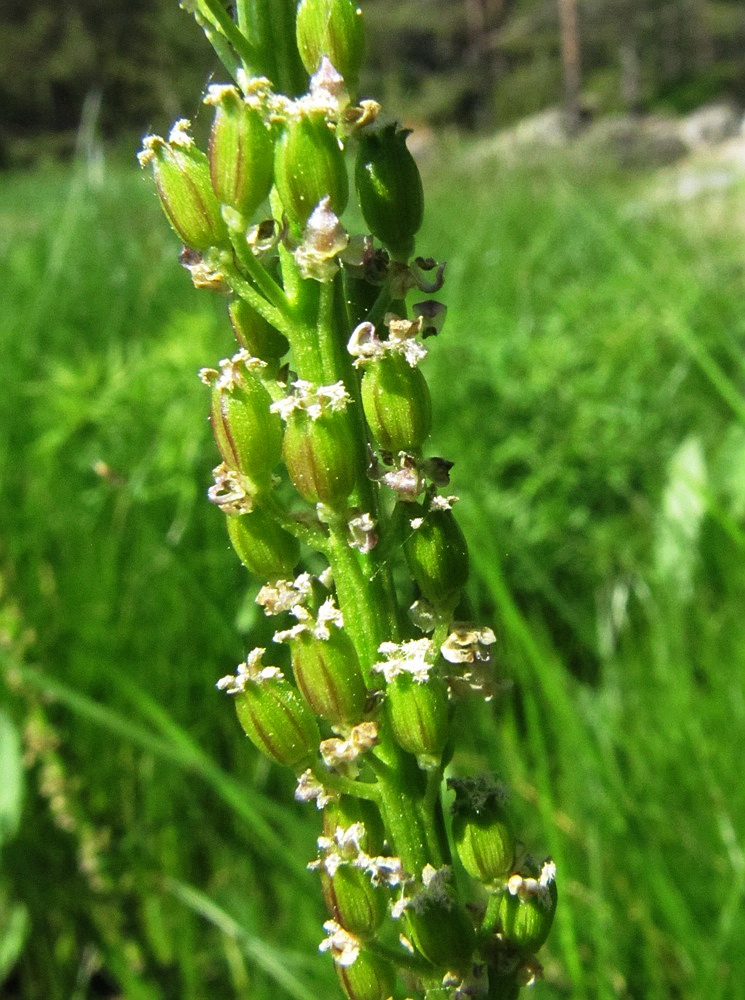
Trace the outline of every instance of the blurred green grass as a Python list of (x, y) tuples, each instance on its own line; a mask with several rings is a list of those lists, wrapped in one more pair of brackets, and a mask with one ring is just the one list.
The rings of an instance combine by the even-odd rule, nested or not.
[[(745, 267), (742, 184), (684, 203), (653, 198), (654, 179), (571, 160), (510, 168), (468, 150), (441, 150), (427, 165), (428, 218), (420, 249), (448, 261), (448, 322), (427, 363), (437, 415), (434, 451), (455, 460), (453, 487), (474, 556), (470, 598), (477, 617), (498, 627), (500, 669), (515, 685), (496, 706), (469, 706), (457, 768), (499, 770), (514, 789), (513, 806), (530, 847), (554, 855), (563, 899), (536, 997), (718, 998), (742, 996), (745, 796), (740, 773), (745, 736), (744, 544), (745, 492)], [(212, 685), (267, 633), (252, 604), (253, 590), (227, 546), (221, 517), (203, 499), (214, 458), (197, 370), (231, 351), (221, 301), (192, 290), (151, 191), (133, 169), (80, 162), (74, 169), (5, 177), (0, 193), (3, 299), (0, 334), (5, 379), (0, 401), (0, 555), (4, 730), (22, 732), (28, 770), (19, 830), (0, 808), (0, 969), (8, 998), (301, 998), (329, 994), (334, 978), (328, 962), (314, 957), (323, 917), (314, 879), (302, 869), (314, 851), (317, 816), (293, 803), (291, 781), (256, 758)], [(0, 738), (3, 770), (19, 773), (17, 745)], [(26, 919), (22, 955), (11, 960)]]

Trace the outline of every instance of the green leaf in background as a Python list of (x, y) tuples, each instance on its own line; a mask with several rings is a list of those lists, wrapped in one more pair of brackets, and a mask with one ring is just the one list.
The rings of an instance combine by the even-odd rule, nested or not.
[(23, 800), (24, 780), (20, 738), (15, 726), (6, 713), (0, 710), (0, 774), (2, 778), (0, 782), (0, 847), (15, 834), (19, 826)]
[[(14, 836), (19, 827), (23, 801), (24, 779), (20, 737), (15, 726), (6, 713), (0, 710), (0, 847)], [(15, 963), (23, 947), (29, 927), (28, 909), (21, 903), (10, 903), (4, 885), (0, 885), (0, 984), (4, 981)]]
[(22, 904), (8, 905), (6, 900), (0, 898), (0, 985), (7, 978), (22, 950), (29, 928), (29, 918), (27, 908)]
[(668, 481), (663, 494), (661, 507), (658, 516), (655, 551), (656, 569), (663, 579), (682, 599), (692, 595), (693, 578), (698, 552), (698, 541), (701, 525), (707, 506), (708, 479), (705, 459), (700, 439), (692, 434), (682, 442), (670, 461), (668, 469)]

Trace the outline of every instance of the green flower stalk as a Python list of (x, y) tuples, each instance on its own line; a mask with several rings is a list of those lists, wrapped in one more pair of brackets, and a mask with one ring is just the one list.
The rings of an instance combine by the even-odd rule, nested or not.
[[(454, 713), (498, 693), (493, 661), (494, 634), (488, 626), (467, 621), (462, 602), (469, 571), (468, 549), (448, 491), (451, 462), (427, 453), (433, 411), (424, 367), (430, 342), (442, 329), (446, 309), (432, 297), (442, 288), (444, 265), (415, 253), (424, 207), (422, 182), (403, 130), (382, 120), (374, 100), (354, 101), (364, 47), (362, 16), (352, 0), (238, 1), (233, 21), (221, 0), (191, 0), (191, 7), (234, 82), (210, 87), (205, 102), (215, 109), (208, 154), (197, 148), (184, 121), (177, 122), (167, 139), (147, 137), (140, 161), (152, 171), (162, 207), (184, 246), (179, 257), (197, 287), (222, 293), (237, 344), (235, 355), (202, 372), (219, 462), (207, 496), (226, 517), (229, 539), (240, 561), (261, 585), (256, 602), (277, 622), (273, 640), (293, 669), (280, 670), (270, 649), (256, 649), (217, 686), (232, 697), (240, 724), (256, 749), (297, 776), (297, 800), (314, 803), (323, 816), (318, 857), (312, 862), (329, 915), (321, 951), (331, 954), (342, 993), (352, 1000), (454, 1000), (470, 996), (512, 998), (541, 971), (535, 954), (549, 934), (557, 899), (553, 863), (536, 866), (520, 852), (503, 786), (486, 775), (443, 780), (445, 769), (460, 769)], [(365, 231), (356, 233), (346, 220), (351, 177)], [(452, 821), (446, 822), (447, 796), (455, 790)], [(310, 76), (297, 86), (302, 65)]]

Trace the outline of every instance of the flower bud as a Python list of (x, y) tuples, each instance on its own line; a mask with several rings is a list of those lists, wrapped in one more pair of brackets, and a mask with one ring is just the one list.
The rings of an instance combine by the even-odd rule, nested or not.
[(499, 786), (493, 786), (493, 794), (487, 794), (478, 801), (469, 795), (467, 788), (463, 789), (456, 785), (456, 800), (453, 806), (452, 834), (459, 858), (468, 874), (486, 883), (504, 879), (512, 869), (515, 852), (515, 837), (503, 806), (503, 792)]
[(471, 961), (476, 941), (474, 927), (466, 911), (457, 898), (450, 870), (445, 868), (433, 873), (430, 868), (431, 877), (428, 883), (412, 900), (405, 912), (411, 939), (416, 947), (426, 959), (439, 968), (450, 970), (465, 970)]
[(540, 873), (535, 872), (535, 877), (512, 876), (508, 881), (508, 887), (501, 897), (498, 913), (502, 937), (524, 954), (532, 954), (542, 946), (548, 936), (554, 918), (557, 902), (557, 890), (552, 862), (546, 862)]
[(287, 338), (273, 327), (243, 299), (235, 298), (229, 305), (229, 318), (238, 343), (253, 357), (268, 362), (281, 358), (289, 349)]
[(232, 544), (242, 563), (248, 570), (263, 581), (292, 578), (294, 569), (299, 560), (300, 548), (296, 538), (260, 509), (256, 509), (250, 513), (235, 517), (228, 517), (227, 522), (228, 533)]
[(364, 58), (364, 32), (361, 13), (353, 0), (302, 0), (297, 12), (296, 33), (298, 48), (306, 71), (312, 75), (318, 70), (323, 56), (327, 57), (349, 87), (354, 87)]
[(467, 543), (450, 509), (437, 509), (426, 512), (420, 504), (409, 504), (406, 510), (414, 513), (414, 518), (421, 518), (421, 524), (409, 534), (404, 543), (404, 550), (409, 568), (423, 595), (436, 608), (442, 608), (453, 602), (467, 581), (469, 568)]
[(175, 231), (186, 246), (193, 250), (204, 251), (211, 247), (229, 245), (227, 228), (221, 214), (219, 204), (211, 185), (208, 160), (204, 153), (197, 148), (187, 130), (189, 122), (179, 120), (174, 127), (167, 142), (158, 136), (148, 136), (139, 157), (142, 166), (151, 164), (158, 193), (164, 211)]
[(350, 865), (341, 864), (332, 876), (322, 871), (321, 876), (322, 894), (330, 915), (349, 933), (363, 936), (373, 934), (381, 924), (387, 912), (388, 893), (383, 889), (372, 885), (369, 875), (363, 871)]
[(418, 451), (430, 433), (431, 425), (431, 400), (427, 383), (420, 369), (409, 365), (402, 354), (389, 354), (367, 365), (361, 388), (364, 413), (371, 430), (381, 448), (392, 453)]
[(289, 416), (284, 437), (283, 453), (286, 466), (291, 479), (297, 490), (306, 501), (313, 504), (320, 503), (336, 508), (343, 505), (355, 485), (355, 440), (345, 413), (329, 411), (314, 420), (306, 412), (296, 411)]
[(407, 131), (392, 124), (381, 129), (363, 134), (360, 139), (355, 171), (355, 180), (362, 213), (371, 233), (382, 242), (396, 259), (408, 260), (414, 249), (414, 237), (422, 225), (424, 205), (422, 183), (418, 168), (406, 145)]
[(309, 633), (302, 633), (292, 640), (292, 666), (297, 685), (309, 705), (316, 715), (336, 725), (348, 725), (359, 721), (363, 713), (367, 694), (355, 648), (350, 638), (338, 628), (332, 628), (328, 639), (320, 639)]
[(439, 756), (444, 748), (448, 734), (448, 703), (446, 686), (442, 679), (431, 674), (424, 683), (418, 683), (411, 675), (399, 674), (386, 686), (386, 711), (396, 741), (402, 749), (417, 756)]
[(273, 145), (271, 135), (258, 110), (247, 105), (234, 87), (213, 87), (207, 100), (215, 105), (216, 110), (210, 138), (209, 161), (212, 186), (219, 202), (232, 208), (248, 218), (268, 195), (272, 185), (273, 173)]
[(294, 687), (276, 671), (269, 676), (263, 676), (247, 682), (241, 692), (236, 695), (236, 709), (240, 723), (251, 741), (263, 754), (280, 765), (297, 770), (306, 766), (317, 753), (320, 736), (315, 718)]
[(230, 377), (212, 379), (211, 421), (214, 437), (221, 455), (228, 467), (237, 470), (249, 479), (258, 492), (267, 486), (272, 472), (280, 460), (282, 443), (282, 427), (279, 415), (271, 411), (271, 397), (256, 374), (245, 365), (233, 366)]
[(349, 1000), (388, 1000), (392, 995), (395, 984), (395, 971), (391, 963), (375, 955), (363, 950), (351, 965), (336, 964), (337, 975), (340, 983)]
[(284, 209), (290, 222), (301, 228), (322, 199), (329, 197), (329, 209), (337, 216), (341, 216), (348, 201), (348, 180), (344, 155), (335, 136), (324, 120), (314, 120), (303, 116), (288, 123), (275, 149), (275, 183)]

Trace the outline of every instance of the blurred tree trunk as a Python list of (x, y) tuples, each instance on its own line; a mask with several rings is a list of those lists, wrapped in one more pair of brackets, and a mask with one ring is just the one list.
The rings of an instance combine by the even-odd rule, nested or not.
[(580, 106), (581, 74), (580, 45), (577, 0), (558, 0), (558, 7), (561, 43), (561, 49), (564, 83), (564, 98), (566, 129), (571, 134), (576, 133), (580, 126), (581, 111)]
[(474, 125), (483, 130), (492, 126), (494, 117), (492, 95), (497, 75), (495, 63), (495, 43), (498, 30), (506, 19), (514, 0), (464, 0), (467, 32), (468, 36), (468, 64), (473, 67), (477, 75), (476, 87), (481, 96)]

